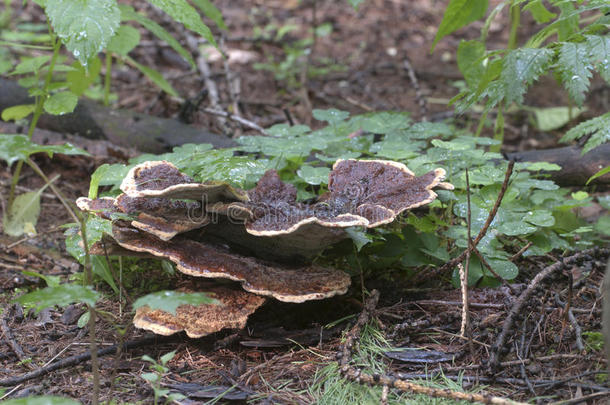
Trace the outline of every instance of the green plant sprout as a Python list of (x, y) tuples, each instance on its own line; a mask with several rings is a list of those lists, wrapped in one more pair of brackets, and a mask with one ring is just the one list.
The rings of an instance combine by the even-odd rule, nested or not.
[(149, 365), (150, 372), (142, 373), (140, 376), (150, 384), (153, 391), (154, 399), (154, 405), (157, 405), (160, 398), (166, 397), (166, 402), (178, 401), (186, 398), (185, 396), (179, 393), (170, 393), (170, 389), (161, 388), (161, 383), (164, 376), (168, 373), (169, 369), (166, 364), (172, 360), (176, 353), (176, 351), (172, 351), (160, 357), (159, 362), (147, 355), (142, 356), (142, 360), (152, 363)]

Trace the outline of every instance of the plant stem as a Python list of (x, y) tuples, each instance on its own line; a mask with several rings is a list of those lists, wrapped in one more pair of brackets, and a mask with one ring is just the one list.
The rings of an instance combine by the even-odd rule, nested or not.
[(517, 31), (519, 27), (520, 23), (520, 8), (518, 4), (513, 3), (510, 8), (510, 26), (511, 26), (508, 40), (507, 49), (515, 49), (517, 44)]
[(104, 81), (104, 105), (107, 106), (109, 105), (110, 82), (111, 80), (112, 58), (112, 54), (107, 51), (106, 54), (105, 60), (106, 64), (106, 69)]
[[(36, 99), (36, 104), (33, 116), (28, 131), (28, 139), (31, 140), (38, 121), (43, 111), (44, 104), (50, 83), (52, 79), (52, 75), (55, 65), (61, 44), (60, 38), (54, 36), (53, 53), (43, 87), (43, 94)], [(15, 196), (15, 191), (21, 172), (23, 165), (23, 161), (20, 160), (17, 164), (15, 171), (12, 178), (11, 183), (7, 207), (9, 213)]]
[[(72, 205), (68, 201), (61, 191), (53, 184), (39, 166), (30, 158), (25, 161), (32, 169), (37, 174), (45, 181), (73, 219), (80, 225), (80, 230), (85, 252), (85, 259), (84, 268), (85, 282), (88, 286), (92, 284), (92, 272), (87, 235), (86, 218)], [(87, 305), (90, 315), (89, 321), (90, 347), (92, 365), (93, 381), (93, 390), (92, 405), (98, 405), (99, 401), (100, 382), (99, 373), (99, 366), (97, 358), (97, 349), (95, 325), (95, 321), (96, 315), (95, 308)]]

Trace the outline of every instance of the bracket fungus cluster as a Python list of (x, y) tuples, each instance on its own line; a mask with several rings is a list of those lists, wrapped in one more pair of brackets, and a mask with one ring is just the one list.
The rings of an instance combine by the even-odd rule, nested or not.
[[(371, 228), (392, 222), (403, 211), (427, 204), (436, 198), (435, 187), (453, 189), (451, 184), (443, 182), (445, 171), (440, 168), (418, 177), (403, 164), (389, 160), (337, 160), (329, 176), (328, 191), (315, 202), (298, 202), (296, 188), (282, 181), (276, 171), (268, 170), (254, 188), (247, 191), (233, 187), (224, 182), (209, 181), (198, 183), (167, 161), (149, 161), (133, 167), (121, 184), (122, 194), (115, 198), (105, 197), (96, 199), (80, 198), (76, 202), (80, 209), (113, 221), (113, 231), (91, 247), (92, 254), (128, 255), (163, 258), (173, 261), (180, 272), (198, 278), (181, 291), (206, 291), (218, 300), (216, 304), (181, 305), (174, 314), (144, 307), (138, 308), (134, 321), (135, 326), (165, 335), (185, 330), (190, 337), (199, 337), (227, 328), (243, 328), (250, 315), (270, 297), (281, 301), (297, 303), (326, 298), (345, 293), (350, 285), (350, 276), (341, 270), (312, 264), (310, 258), (328, 246), (348, 237), (345, 228), (355, 226)], [(211, 283), (209, 279), (227, 279), (236, 282), (231, 285)]]

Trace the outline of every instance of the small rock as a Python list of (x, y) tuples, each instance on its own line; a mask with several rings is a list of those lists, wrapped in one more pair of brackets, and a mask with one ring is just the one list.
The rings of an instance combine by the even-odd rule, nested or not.
[(85, 311), (80, 306), (74, 305), (69, 305), (64, 311), (60, 319), (61, 322), (65, 325), (71, 325), (76, 323), (80, 317)]

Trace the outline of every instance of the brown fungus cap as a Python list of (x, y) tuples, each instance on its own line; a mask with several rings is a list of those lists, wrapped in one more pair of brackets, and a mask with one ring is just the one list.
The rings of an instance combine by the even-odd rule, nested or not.
[[(170, 335), (184, 330), (190, 338), (199, 338), (224, 329), (240, 329), (245, 327), (248, 317), (265, 302), (266, 298), (248, 293), (242, 290), (215, 285), (200, 288), (217, 300), (218, 304), (182, 305), (177, 308), (175, 315), (161, 310), (153, 310), (146, 306), (137, 308), (133, 323), (138, 328), (145, 329), (161, 335)], [(192, 293), (193, 289), (179, 289), (183, 292)]]
[(349, 275), (339, 270), (315, 265), (292, 267), (269, 263), (253, 258), (232, 253), (222, 248), (179, 237), (175, 238), (170, 241), (162, 241), (133, 228), (121, 228), (114, 226), (112, 235), (120, 246), (130, 251), (149, 254), (168, 259), (175, 263), (179, 271), (192, 276), (210, 278), (223, 278), (241, 282), (242, 286), (245, 290), (256, 294), (273, 297), (281, 301), (298, 303), (310, 300), (326, 298), (346, 292), (351, 282)]
[(123, 181), (120, 188), (124, 193), (131, 197), (164, 197), (174, 199), (188, 199), (210, 203), (218, 201), (247, 201), (247, 193), (242, 190), (235, 188), (224, 182), (210, 181), (203, 183), (198, 183), (188, 176), (182, 173), (172, 163), (165, 161), (147, 161), (132, 168)]
[[(404, 165), (398, 162), (378, 160), (350, 160), (337, 160), (329, 176), (329, 192), (315, 204), (305, 204), (296, 202), (296, 190), (294, 186), (283, 183), (275, 171), (268, 171), (259, 182), (255, 189), (249, 191), (250, 201), (246, 204), (253, 212), (252, 219), (246, 223), (247, 232), (257, 236), (272, 236), (292, 234), (298, 232), (312, 235), (324, 235), (330, 232), (322, 228), (344, 228), (352, 226), (364, 226), (370, 228), (391, 222), (403, 211), (431, 203), (438, 196), (431, 190), (435, 187), (453, 189), (452, 184), (442, 182), (446, 172), (440, 168), (418, 177)], [(333, 240), (337, 241), (336, 231)]]

